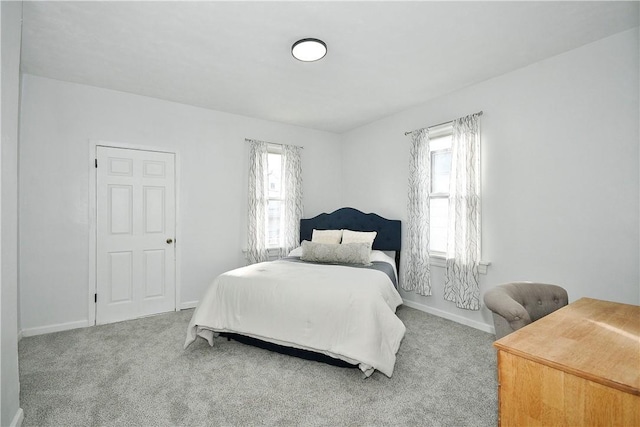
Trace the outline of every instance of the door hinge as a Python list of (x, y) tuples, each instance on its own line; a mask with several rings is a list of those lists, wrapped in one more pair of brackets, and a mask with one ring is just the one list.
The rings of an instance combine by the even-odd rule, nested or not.
[(95, 168), (97, 168), (98, 167), (97, 158), (95, 160)]
[(97, 303), (97, 294), (98, 293), (94, 294), (94, 302)]

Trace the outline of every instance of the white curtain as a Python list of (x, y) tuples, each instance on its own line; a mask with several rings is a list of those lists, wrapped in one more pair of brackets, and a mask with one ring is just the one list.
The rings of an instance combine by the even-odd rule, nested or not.
[(431, 163), (429, 145), (429, 139), (427, 129), (420, 129), (411, 133), (412, 143), (410, 156), (409, 177), (409, 199), (408, 208), (407, 253), (402, 284), (403, 290), (414, 291), (421, 295), (431, 295), (430, 266), (429, 248), (430, 236), (429, 224), (430, 212), (430, 203)]
[[(247, 242), (247, 259), (250, 264), (266, 261), (270, 258), (267, 246), (268, 200), (268, 142), (246, 139), (250, 146), (249, 185)], [(287, 256), (289, 252), (297, 246), (299, 241), (299, 224), (303, 214), (302, 197), (302, 182), (301, 147), (289, 145), (280, 145), (282, 172), (282, 190), (283, 198), (281, 208), (280, 227), (281, 235), (278, 253), (279, 257)]]
[(282, 222), (283, 232), (282, 241), (279, 251), (279, 257), (287, 256), (291, 250), (298, 246), (300, 234), (300, 220), (303, 216), (302, 193), (301, 147), (290, 145), (282, 145), (282, 153), (283, 177), (284, 191), (284, 197), (282, 215), (283, 215)]
[(472, 310), (479, 310), (479, 277), (478, 266), (480, 259), (480, 149), (479, 113), (453, 120), (450, 184), (447, 255), (444, 294), (444, 298), (455, 303), (457, 307)]
[(267, 176), (268, 170), (268, 143), (254, 140), (247, 140), (250, 145), (249, 186), (248, 208), (247, 253), (247, 259), (250, 264), (261, 262), (268, 260), (268, 255), (266, 238), (268, 182)]

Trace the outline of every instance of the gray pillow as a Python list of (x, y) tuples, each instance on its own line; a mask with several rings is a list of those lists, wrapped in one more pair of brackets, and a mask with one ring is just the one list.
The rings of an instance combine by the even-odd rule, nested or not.
[(350, 264), (371, 265), (370, 257), (371, 251), (371, 243), (326, 244), (304, 241), (301, 243), (302, 249), (302, 253), (301, 260), (306, 261), (324, 263), (335, 263)]

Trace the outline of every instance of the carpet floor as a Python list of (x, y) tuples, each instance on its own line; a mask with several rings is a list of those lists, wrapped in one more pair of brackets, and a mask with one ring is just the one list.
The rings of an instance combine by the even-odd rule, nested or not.
[(496, 354), (492, 344), (495, 336), (404, 306), (398, 309), (398, 315), (408, 329), (399, 351), (393, 377), (389, 378), (378, 372), (365, 380), (359, 369), (338, 367), (284, 355), (219, 337), (211, 348), (202, 338), (183, 351), (187, 325), (194, 310), (189, 310), (107, 325), (24, 338), (19, 343), (21, 403), (25, 416), (22, 426), (223, 426), (247, 425), (338, 426), (409, 425), (432, 426), (495, 426), (497, 422)]

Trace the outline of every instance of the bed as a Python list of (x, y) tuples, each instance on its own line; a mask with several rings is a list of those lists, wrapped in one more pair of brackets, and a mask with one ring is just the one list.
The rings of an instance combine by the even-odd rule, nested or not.
[[(331, 213), (326, 213), (300, 221), (300, 240), (305, 249), (317, 243), (310, 243), (315, 230), (350, 230), (354, 232), (377, 232), (370, 251), (371, 265), (361, 265), (304, 261), (303, 248), (298, 248), (284, 259), (250, 265), (221, 274), (210, 284), (195, 310), (188, 327), (185, 349), (200, 336), (214, 346), (214, 338), (220, 334), (235, 334), (286, 348), (291, 348), (326, 356), (356, 366), (368, 377), (376, 370), (390, 377), (393, 373), (396, 354), (405, 333), (405, 327), (395, 313), (402, 300), (396, 289), (401, 241), (401, 221), (387, 219), (375, 214), (366, 214), (352, 208), (343, 208)], [(383, 252), (393, 250), (396, 254), (395, 260)], [(338, 247), (341, 251), (350, 245)]]

